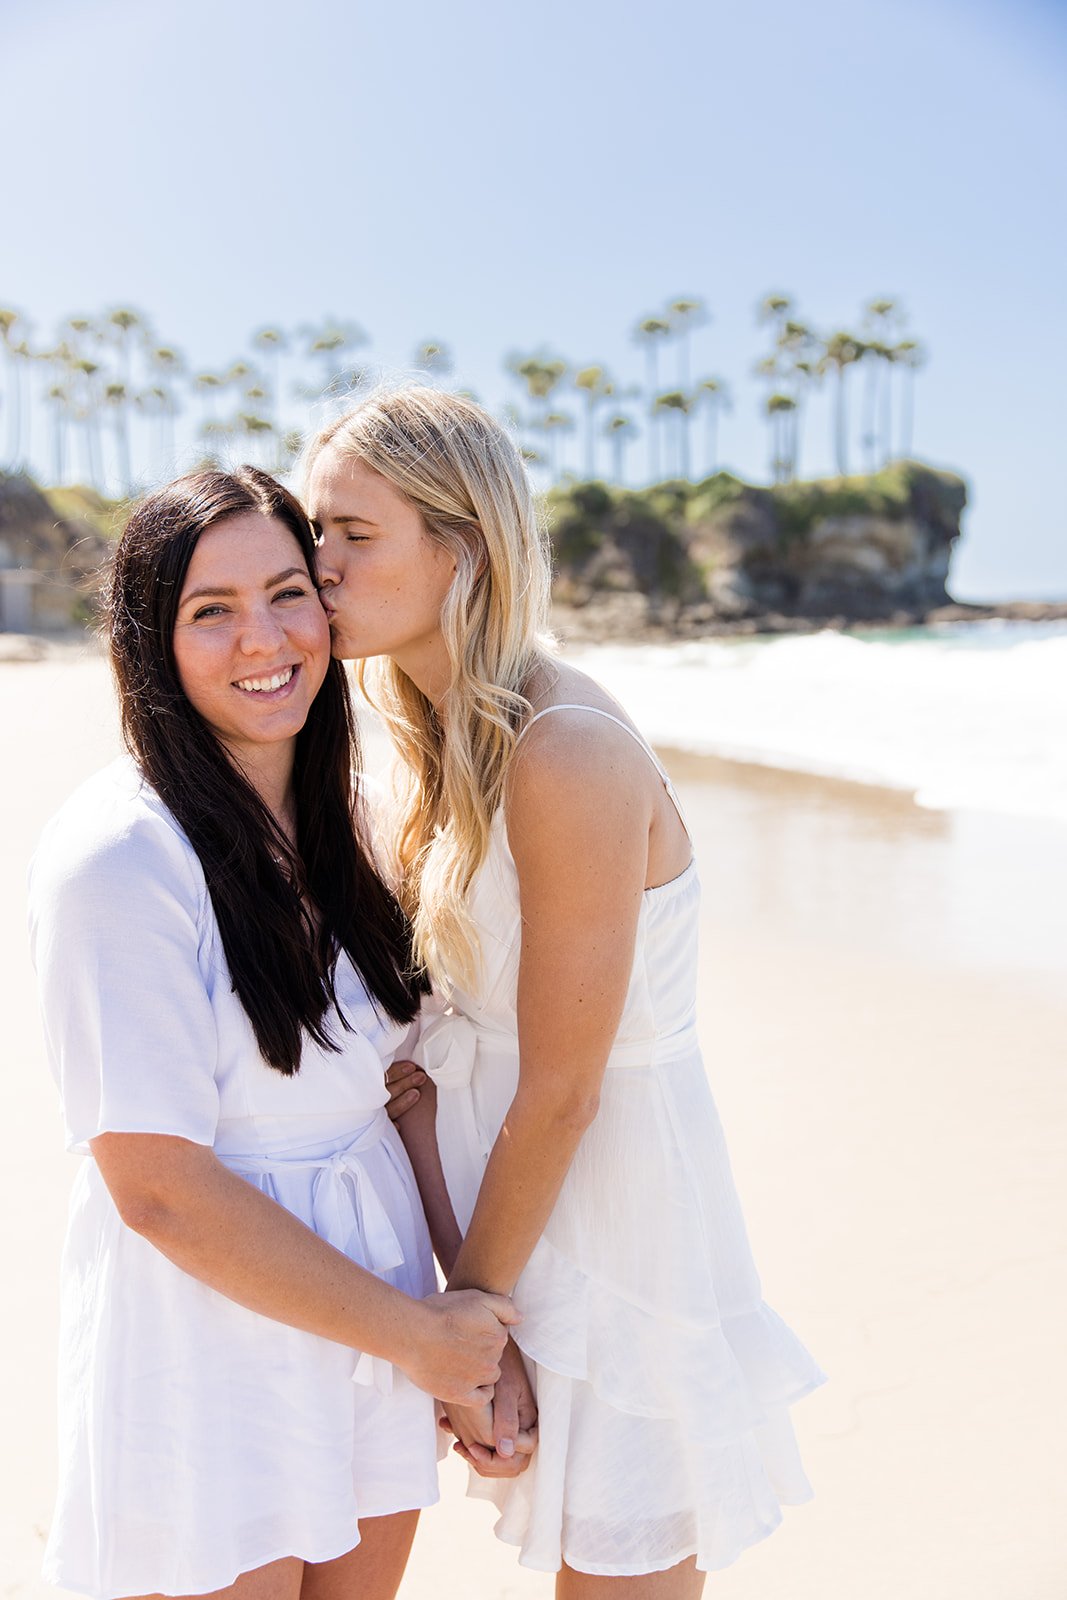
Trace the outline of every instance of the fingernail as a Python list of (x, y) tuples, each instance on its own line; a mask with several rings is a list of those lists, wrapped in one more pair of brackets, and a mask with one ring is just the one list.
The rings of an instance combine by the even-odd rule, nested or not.
[(514, 1454), (515, 1447), (513, 1439), (501, 1439), (497, 1445), (498, 1454), (505, 1456), (510, 1456)]

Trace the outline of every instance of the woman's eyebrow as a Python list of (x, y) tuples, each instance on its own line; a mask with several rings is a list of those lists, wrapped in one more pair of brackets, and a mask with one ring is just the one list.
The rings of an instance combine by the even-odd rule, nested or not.
[[(194, 590), (183, 596), (181, 603), (185, 604), (195, 599), (210, 597), (234, 597), (238, 592), (234, 587), (210, 586)], [(269, 589), (295, 575), (307, 576), (306, 568), (300, 566), (293, 566), (267, 579), (263, 587)]]
[(343, 524), (358, 523), (364, 526), (371, 527), (379, 526), (369, 519), (352, 514), (332, 516), (329, 520), (337, 524)]

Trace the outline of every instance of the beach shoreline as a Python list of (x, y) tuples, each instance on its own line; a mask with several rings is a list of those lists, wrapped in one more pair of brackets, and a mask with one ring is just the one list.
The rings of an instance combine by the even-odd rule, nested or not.
[[(895, 1600), (904, 1590), (922, 1600), (1057, 1600), (1067, 1557), (1054, 1491), (1064, 1466), (1058, 1415), (1067, 1399), (1057, 1332), (1067, 1306), (1067, 1255), (1056, 1220), (1067, 1112), (1062, 1081), (1064, 928), (1048, 886), (1067, 864), (1067, 828), (921, 808), (902, 792), (669, 750), (665, 754), (691, 824), (704, 892), (699, 1026), (767, 1298), (810, 1346), (832, 1381), (794, 1413), (816, 1500), (708, 1586), (723, 1600), (821, 1600)], [(42, 824), (77, 783), (120, 749), (107, 663), (98, 650), (63, 644), (0, 674), (0, 711), (20, 781), (7, 787), (0, 858), (4, 968), (10, 985), (11, 1135), (3, 1175), (3, 1235), (19, 1313), (5, 1322), (3, 1380), (9, 1447), (2, 1455), (0, 1567), (13, 1600), (46, 1600), (38, 1566), (54, 1488), (54, 1363), (58, 1257), (75, 1160), (64, 1155), (54, 1089), (47, 1076), (24, 931), (25, 867)], [(483, 1600), (549, 1600), (551, 1578), (518, 1568), (512, 1551), (492, 1540), (490, 1511), (462, 1498), (463, 1468), (447, 1463), (442, 1506), (425, 1515), (400, 1600), (465, 1600), (474, 1581)], [(367, 733), (368, 767), (381, 760), (384, 738)]]

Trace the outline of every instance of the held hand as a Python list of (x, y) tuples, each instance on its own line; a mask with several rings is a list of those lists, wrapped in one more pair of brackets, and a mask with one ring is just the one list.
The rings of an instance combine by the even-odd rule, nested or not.
[(436, 1091), (433, 1083), (416, 1063), (409, 1060), (401, 1060), (393, 1063), (386, 1071), (385, 1080), (390, 1097), (386, 1106), (389, 1117), (394, 1123), (421, 1104), (428, 1107), (431, 1114), (436, 1108)]
[(512, 1478), (526, 1470), (537, 1443), (537, 1410), (531, 1384), (519, 1348), (510, 1339), (501, 1360), (501, 1376), (495, 1388), (492, 1408), (472, 1410), (450, 1406), (440, 1425), (456, 1434), (457, 1442), (454, 1448), (482, 1476), (493, 1478)]
[(507, 1338), (507, 1328), (522, 1320), (509, 1298), (472, 1289), (448, 1291), (432, 1295), (412, 1306), (414, 1326), (406, 1357), (396, 1360), (416, 1385), (441, 1399), (443, 1403), (479, 1407), (487, 1404), (492, 1399), (492, 1387), (500, 1376), (500, 1360)]

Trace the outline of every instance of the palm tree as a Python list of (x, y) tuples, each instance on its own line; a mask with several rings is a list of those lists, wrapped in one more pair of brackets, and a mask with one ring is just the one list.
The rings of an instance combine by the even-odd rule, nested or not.
[(210, 455), (213, 460), (219, 461), (226, 442), (233, 436), (236, 430), (234, 423), (212, 417), (203, 422), (199, 430), (199, 435), (209, 447)]
[(607, 420), (603, 431), (610, 441), (612, 447), (613, 465), (613, 479), (620, 486), (625, 485), (625, 452), (628, 444), (637, 430), (636, 425), (632, 418), (622, 413), (615, 413)]
[(568, 434), (574, 431), (575, 425), (573, 416), (566, 412), (552, 410), (539, 419), (537, 425), (544, 434), (548, 448), (549, 471), (552, 482), (557, 482), (560, 475), (559, 442)]
[(859, 341), (859, 359), (864, 376), (861, 444), (863, 448), (865, 469), (869, 474), (875, 470), (877, 445), (876, 416), (882, 346), (876, 341), (866, 338)]
[(730, 392), (723, 378), (709, 377), (698, 382), (695, 401), (704, 410), (706, 431), (706, 473), (709, 475), (717, 470), (717, 436), (719, 413), (731, 409)]
[(279, 442), (278, 460), (279, 464), (279, 470), (288, 470), (296, 460), (300, 453), (303, 446), (303, 435), (299, 429), (291, 429), (286, 431)]
[(23, 406), (21, 356), (20, 351), (26, 340), (16, 340), (15, 331), (23, 320), (19, 312), (9, 308), (0, 309), (0, 337), (3, 343), (11, 380), (8, 402), (8, 461), (12, 467), (17, 466), (22, 458), (22, 440), (21, 435)]
[(45, 400), (53, 412), (52, 437), (53, 459), (53, 482), (56, 487), (64, 483), (65, 469), (65, 430), (66, 414), (70, 407), (70, 392), (63, 384), (53, 384), (45, 391)]
[(837, 384), (835, 399), (833, 435), (836, 465), (839, 476), (846, 476), (848, 471), (847, 452), (847, 419), (845, 386), (847, 370), (861, 358), (862, 342), (853, 334), (840, 330), (830, 335), (825, 341), (816, 369), (820, 374), (830, 371), (836, 372)]
[(130, 403), (129, 392), (124, 382), (112, 381), (105, 384), (103, 395), (103, 404), (113, 411), (116, 448), (119, 462), (120, 487), (124, 496), (128, 496), (132, 489), (132, 478), (127, 411)]
[(132, 487), (132, 476), (129, 416), (134, 400), (133, 355), (135, 334), (143, 344), (148, 338), (147, 318), (129, 306), (120, 306), (108, 312), (100, 329), (99, 337), (113, 344), (117, 354), (117, 383), (122, 392), (122, 399), (108, 393), (110, 385), (105, 385), (104, 404), (113, 408), (117, 451), (123, 492), (128, 494)]
[(120, 307), (108, 313), (106, 326), (114, 330), (112, 336), (119, 355), (120, 380), (129, 392), (132, 383), (131, 362), (131, 343), (133, 331), (137, 329), (144, 329), (145, 323), (141, 315), (133, 309), (126, 307)]
[(90, 487), (102, 488), (102, 477), (98, 426), (99, 396), (96, 376), (100, 369), (99, 365), (87, 357), (78, 357), (71, 362), (71, 372), (75, 374), (80, 392), (76, 406), (75, 415), (85, 428), (86, 458), (85, 463)]
[(869, 378), (868, 389), (868, 430), (870, 437), (872, 463), (875, 458), (875, 416), (880, 392), (882, 460), (887, 461), (891, 455), (892, 368), (894, 360), (894, 343), (902, 317), (895, 300), (883, 297), (870, 300), (865, 308), (864, 325), (874, 336), (867, 344)]
[(241, 429), (249, 439), (257, 444), (262, 440), (266, 443), (266, 436), (274, 432), (274, 427), (270, 420), (255, 413), (241, 412), (239, 416), (239, 424)]
[(904, 339), (897, 343), (893, 352), (894, 363), (900, 366), (905, 375), (902, 404), (901, 439), (901, 459), (910, 459), (912, 448), (912, 439), (914, 419), (914, 375), (925, 364), (926, 354), (923, 345), (912, 339)]
[(772, 450), (771, 466), (773, 482), (777, 483), (789, 480), (793, 475), (794, 468), (790, 452), (790, 440), (789, 421), (796, 410), (796, 401), (789, 395), (778, 392), (770, 395), (765, 402), (765, 409), (771, 424)]
[(174, 382), (184, 371), (184, 362), (177, 350), (169, 346), (157, 346), (151, 352), (149, 360), (155, 379), (152, 391), (157, 401), (157, 408), (160, 419), (160, 445), (169, 471), (173, 465), (175, 454), (175, 439), (174, 420), (180, 409)]
[(667, 314), (674, 335), (678, 342), (678, 387), (681, 392), (688, 393), (690, 384), (689, 340), (692, 330), (710, 320), (704, 302), (698, 298), (680, 296), (669, 302)]
[(49, 369), (50, 375), (43, 396), (46, 407), (52, 412), (51, 433), (54, 483), (58, 486), (65, 481), (67, 429), (73, 413), (74, 402), (71, 365), (74, 357), (71, 347), (62, 340), (54, 346), (40, 353), (40, 358)]
[[(530, 356), (514, 353), (507, 358), (506, 366), (513, 376), (524, 384), (526, 393), (534, 408), (531, 424), (534, 429), (545, 431), (551, 397), (567, 373), (567, 363), (559, 359), (536, 354)], [(553, 449), (550, 453), (550, 471), (555, 474), (555, 453)]]
[(416, 348), (414, 359), (415, 365), (432, 377), (445, 378), (453, 372), (454, 364), (450, 349), (443, 341), (431, 339), (423, 342)]
[(273, 418), (276, 427), (280, 426), (281, 418), (280, 414), (282, 389), (281, 378), (281, 365), (283, 355), (288, 346), (288, 341), (283, 331), (276, 326), (267, 326), (260, 329), (253, 335), (252, 342), (261, 353), (273, 369), (271, 386)]
[(367, 335), (359, 325), (350, 321), (341, 321), (329, 315), (319, 327), (305, 330), (308, 338), (307, 353), (321, 368), (321, 381), (316, 392), (318, 398), (327, 397), (337, 404), (344, 405), (349, 388), (356, 379), (356, 372), (342, 358), (342, 352), (350, 352), (368, 343)]
[(596, 459), (594, 426), (596, 409), (600, 402), (614, 393), (614, 384), (603, 367), (592, 365), (577, 371), (574, 377), (574, 385), (585, 393), (585, 475), (589, 481), (596, 476)]
[(783, 415), (781, 424), (783, 431), (788, 427), (791, 437), (787, 452), (793, 476), (799, 470), (800, 430), (806, 388), (816, 376), (815, 366), (809, 358), (814, 352), (816, 341), (810, 329), (803, 323), (787, 316), (779, 329), (777, 344), (781, 355), (786, 382), (785, 391), (796, 402), (787, 422)]
[(780, 292), (773, 292), (764, 296), (757, 308), (756, 317), (759, 324), (770, 322), (774, 325), (776, 340), (780, 339), (786, 322), (794, 305), (793, 297)]
[(658, 394), (654, 403), (654, 410), (660, 413), (673, 413), (677, 419), (676, 436), (678, 443), (678, 452), (680, 475), (684, 480), (690, 480), (689, 423), (689, 417), (693, 404), (692, 397), (678, 390)]
[(796, 408), (792, 420), (792, 435), (791, 454), (794, 476), (800, 475), (801, 441), (801, 432), (806, 392), (821, 381), (817, 363), (805, 357), (794, 362), (794, 397), (796, 401)]
[(199, 395), (202, 402), (202, 413), (199, 434), (204, 437), (209, 431), (209, 425), (216, 417), (215, 398), (224, 385), (224, 379), (208, 370), (195, 374), (192, 385)]
[(670, 322), (661, 317), (650, 316), (639, 321), (634, 330), (634, 337), (645, 346), (646, 362), (646, 403), (650, 416), (648, 432), (648, 465), (650, 482), (658, 481), (660, 474), (659, 438), (656, 426), (656, 397), (659, 392), (658, 361), (658, 346), (661, 341), (669, 338), (672, 331)]
[(536, 357), (523, 358), (515, 369), (517, 373), (526, 383), (528, 395), (531, 399), (546, 403), (567, 373), (567, 363), (558, 359), (548, 359)]

